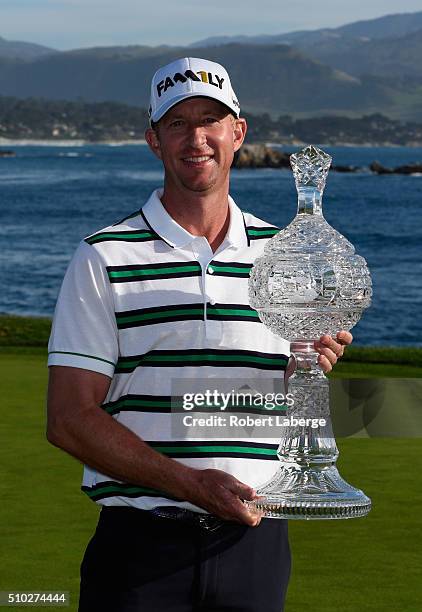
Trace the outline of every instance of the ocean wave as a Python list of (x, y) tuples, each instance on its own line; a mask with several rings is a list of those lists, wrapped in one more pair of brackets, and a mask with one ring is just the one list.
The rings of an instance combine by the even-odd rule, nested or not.
[(63, 171), (50, 173), (44, 170), (37, 172), (32, 172), (25, 174), (21, 173), (17, 174), (9, 174), (0, 178), (0, 183), (2, 186), (13, 185), (27, 185), (50, 185), (63, 183), (80, 180), (95, 180), (98, 174), (93, 172), (80, 172), (76, 173), (62, 172)]
[(138, 181), (162, 181), (164, 174), (161, 170), (123, 170), (115, 172), (115, 176), (121, 178)]
[(88, 158), (93, 157), (93, 153), (82, 153), (71, 151), (69, 152), (62, 152), (58, 153), (58, 156), (61, 157), (78, 158), (76, 157)]

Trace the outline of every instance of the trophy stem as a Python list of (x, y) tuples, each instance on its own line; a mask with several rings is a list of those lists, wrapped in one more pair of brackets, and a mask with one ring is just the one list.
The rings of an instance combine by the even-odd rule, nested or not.
[(261, 499), (247, 504), (263, 511), (264, 516), (276, 518), (327, 519), (353, 518), (367, 515), (371, 507), (371, 501), (364, 493), (348, 484), (340, 475), (336, 467), (336, 461), (339, 454), (332, 430), (329, 406), (329, 383), (317, 362), (319, 354), (314, 350), (314, 341), (299, 341), (292, 342), (291, 349), (296, 361), (296, 370), (287, 383), (294, 403), (286, 414), (286, 424), (282, 428), (282, 438), (277, 453), (281, 466), (272, 479), (256, 491)]
[(298, 191), (298, 205), (297, 214), (309, 214), (322, 216), (322, 192), (314, 187), (299, 187), (297, 191)]
[(335, 463), (339, 454), (332, 430), (329, 406), (329, 383), (318, 363), (319, 354), (314, 347), (314, 341), (297, 341), (291, 343), (291, 350), (296, 362), (296, 368), (288, 383), (289, 391), (293, 398), (294, 404), (286, 415), (290, 420), (290, 425), (285, 428), (285, 434), (282, 438), (277, 453), (280, 460), (287, 466), (293, 463), (308, 467), (329, 467)]

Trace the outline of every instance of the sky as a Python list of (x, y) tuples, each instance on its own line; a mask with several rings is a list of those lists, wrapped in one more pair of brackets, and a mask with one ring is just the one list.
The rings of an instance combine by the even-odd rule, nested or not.
[(33, 42), (61, 50), (85, 47), (139, 44), (155, 46), (160, 44), (177, 45), (188, 44), (210, 36), (242, 34), (246, 35), (275, 34), (297, 30), (339, 26), (351, 22), (392, 14), (422, 10), (421, 0), (311, 0), (215, 0), (205, 3), (198, 0), (0, 0), (0, 36), (6, 39)]

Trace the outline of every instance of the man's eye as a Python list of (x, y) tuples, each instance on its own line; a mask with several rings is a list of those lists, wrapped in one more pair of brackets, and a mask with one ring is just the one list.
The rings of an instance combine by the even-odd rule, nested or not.
[(184, 124), (183, 123), (181, 120), (176, 120), (170, 123), (170, 127), (179, 127)]
[(209, 124), (216, 123), (218, 120), (214, 117), (208, 117), (205, 119), (205, 123)]

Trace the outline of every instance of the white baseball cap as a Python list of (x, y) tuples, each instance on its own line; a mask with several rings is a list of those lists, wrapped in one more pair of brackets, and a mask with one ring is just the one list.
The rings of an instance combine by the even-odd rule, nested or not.
[(232, 88), (229, 76), (224, 67), (217, 63), (208, 60), (197, 58), (181, 58), (159, 69), (153, 76), (151, 86), (151, 94), (149, 112), (150, 121), (155, 122), (159, 121), (170, 108), (187, 98), (201, 96), (214, 99), (224, 104), (238, 117), (241, 108)]

